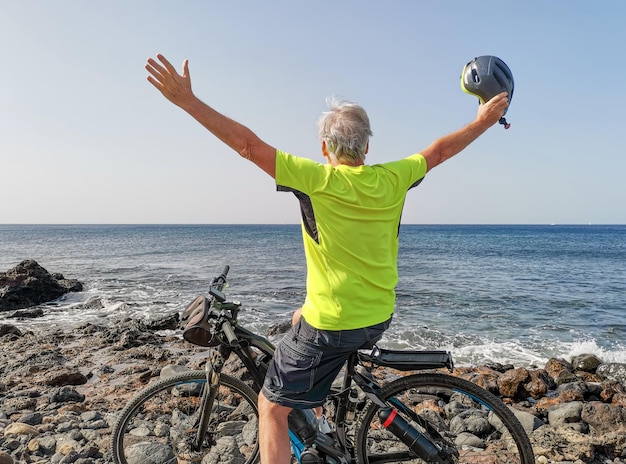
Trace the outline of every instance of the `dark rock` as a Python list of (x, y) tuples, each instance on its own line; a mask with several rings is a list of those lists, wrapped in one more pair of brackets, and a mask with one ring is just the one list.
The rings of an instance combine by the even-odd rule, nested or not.
[(68, 360), (60, 351), (59, 349), (43, 349), (37, 352), (28, 352), (23, 354), (23, 358), (19, 360), (19, 364), (22, 369), (30, 367), (35, 367), (35, 369), (29, 369), (30, 372), (35, 372), (39, 370), (47, 370), (65, 364)]
[(91, 335), (95, 334), (99, 332), (104, 332), (105, 328), (91, 323), (87, 323), (82, 326), (77, 327), (76, 330), (80, 333), (84, 335)]
[(79, 416), (81, 416), (81, 420), (85, 422), (90, 422), (100, 420), (102, 419), (102, 415), (97, 411), (86, 411)]
[(560, 393), (555, 397), (544, 397), (537, 401), (533, 408), (534, 411), (539, 415), (545, 415), (549, 410), (562, 404), (577, 401), (584, 402), (584, 394), (578, 389), (568, 389)]
[(102, 301), (101, 297), (97, 296), (93, 296), (95, 297), (91, 297), (86, 301), (77, 307), (83, 309), (88, 310), (92, 310), (103, 309), (105, 306), (103, 302)]
[(561, 373), (565, 372), (573, 375), (574, 370), (571, 364), (563, 359), (559, 358), (550, 358), (547, 362), (544, 368), (549, 375), (556, 381), (558, 377), (564, 375)]
[(95, 446), (89, 446), (82, 448), (79, 452), (79, 458), (96, 458), (101, 456), (100, 450)]
[(282, 334), (284, 333), (291, 327), (292, 323), (291, 321), (286, 321), (284, 322), (275, 324), (268, 329), (266, 333), (266, 336), (270, 337)]
[(606, 404), (598, 401), (593, 401), (584, 404), (581, 415), (582, 420), (588, 424), (597, 433), (603, 433), (613, 431), (622, 431), (626, 430), (626, 411), (623, 407), (610, 404)]
[(498, 377), (489, 370), (485, 369), (477, 369), (477, 375), (471, 379), (472, 382), (489, 391), (495, 394), (499, 394), (498, 381)]
[(86, 376), (77, 370), (59, 369), (61, 370), (56, 370), (45, 375), (44, 384), (51, 386), (82, 385), (88, 382), (88, 380)]
[(484, 366), (501, 373), (507, 372), (505, 371), (509, 370), (514, 369), (514, 366), (511, 364), (504, 364), (493, 362), (495, 363), (485, 363), (485, 365)]
[(572, 358), (572, 365), (575, 370), (580, 370), (593, 373), (596, 372), (596, 368), (602, 363), (595, 355), (591, 354), (582, 354)]
[(42, 414), (38, 412), (33, 412), (35, 413), (27, 413), (20, 417), (19, 421), (26, 424), (35, 426), (36, 425), (40, 425), (42, 422), (43, 416)]
[[(525, 431), (529, 436), (534, 430), (546, 424), (542, 420), (531, 413), (526, 411), (516, 409), (512, 409), (514, 414), (520, 422)], [(496, 419), (494, 415), (490, 415), (490, 422), (492, 422)]]
[(509, 370), (500, 376), (497, 381), (500, 392), (503, 396), (512, 398), (520, 396), (525, 396), (527, 392), (524, 390), (524, 385), (530, 378), (529, 372), (524, 368), (517, 368), (515, 369)]
[(58, 298), (69, 292), (82, 291), (82, 284), (75, 279), (66, 279), (60, 274), (51, 274), (34, 260), (26, 260), (6, 272), (0, 274), (0, 311), (18, 310), (49, 302)]
[(32, 411), (36, 406), (37, 400), (33, 398), (23, 397), (16, 397), (12, 398), (8, 398), (3, 402), (1, 406), (1, 410), (8, 416), (9, 416), (18, 412), (24, 410)]
[(0, 337), (2, 337), (6, 335), (13, 335), (19, 337), (23, 335), (21, 331), (16, 327), (12, 325), (8, 324), (0, 324)]
[(37, 443), (37, 449), (45, 455), (53, 455), (56, 448), (56, 438), (49, 436), (46, 437), (38, 437), (35, 439)]
[(599, 399), (603, 391), (603, 387), (598, 383), (593, 383), (580, 381), (576, 381), (571, 383), (565, 384), (559, 386), (556, 391), (560, 394), (566, 392), (571, 392), (575, 391), (577, 394), (581, 394), (583, 398), (587, 401), (591, 401)]
[(146, 329), (153, 331), (162, 330), (174, 330), (178, 328), (179, 320), (179, 313), (175, 313), (168, 316), (165, 316), (159, 319), (154, 320), (146, 321)]
[(554, 382), (555, 380), (556, 385), (561, 385), (573, 382), (575, 382), (577, 379), (576, 375), (572, 372), (565, 370), (561, 370), (554, 378)]
[(524, 388), (532, 398), (539, 399), (545, 396), (548, 390), (553, 389), (556, 385), (553, 379), (548, 374), (546, 371), (541, 369), (542, 370), (532, 370), (529, 372), (530, 376), (530, 380), (524, 384)]
[(603, 378), (617, 381), (626, 387), (626, 363), (605, 363), (601, 364), (597, 367), (597, 374)]
[(555, 426), (571, 423), (576, 423), (582, 421), (581, 416), (583, 405), (583, 401), (574, 401), (567, 403), (563, 403), (555, 406), (548, 411), (548, 418), (550, 425)]
[(73, 388), (65, 386), (52, 393), (51, 398), (53, 402), (60, 403), (71, 402), (69, 401), (81, 402), (85, 401), (85, 395), (78, 392)]
[(9, 316), (11, 318), (32, 319), (35, 318), (43, 317), (44, 313), (43, 309), (39, 308), (26, 308), (28, 309), (20, 310), (16, 311)]
[(601, 383), (602, 391), (599, 396), (603, 402), (610, 403), (615, 397), (619, 402), (619, 398), (625, 394), (626, 394), (626, 387), (621, 383), (614, 380), (607, 380)]
[(457, 368), (455, 371), (455, 375), (472, 382), (496, 395), (500, 395), (498, 384), (499, 372), (493, 369), (494, 364), (488, 364), (490, 365), (480, 366), (476, 368)]
[(76, 462), (79, 458), (80, 457), (77, 451), (75, 450), (70, 450), (59, 462), (59, 464), (68, 464)]

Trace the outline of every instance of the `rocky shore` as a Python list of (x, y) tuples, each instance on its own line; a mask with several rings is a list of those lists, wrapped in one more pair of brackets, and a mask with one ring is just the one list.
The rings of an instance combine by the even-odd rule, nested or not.
[[(64, 463), (97, 464), (110, 462), (108, 455), (110, 428), (129, 397), (157, 377), (164, 366), (173, 364), (196, 368), (201, 367), (206, 351), (184, 342), (177, 331), (178, 317), (173, 315), (164, 319), (147, 322), (127, 319), (111, 326), (88, 324), (70, 330), (54, 329), (32, 332), (7, 324), (0, 324), (0, 464), (25, 463)], [(564, 462), (581, 463), (626, 463), (626, 365), (604, 363), (592, 356), (582, 356), (572, 360), (552, 359), (542, 368), (529, 369), (510, 366), (494, 365), (455, 369), (453, 374), (470, 380), (499, 395), (517, 412), (532, 440), (538, 463)]]

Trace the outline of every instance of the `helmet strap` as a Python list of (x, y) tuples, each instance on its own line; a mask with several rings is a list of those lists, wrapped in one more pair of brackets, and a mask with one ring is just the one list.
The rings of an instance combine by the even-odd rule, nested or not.
[(503, 125), (505, 129), (509, 129), (511, 125), (506, 121), (507, 120), (503, 117), (499, 119), (499, 123)]

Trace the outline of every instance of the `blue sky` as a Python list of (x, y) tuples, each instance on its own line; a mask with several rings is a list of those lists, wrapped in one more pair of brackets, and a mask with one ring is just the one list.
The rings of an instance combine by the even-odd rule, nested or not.
[(464, 152), (428, 174), (424, 182), (407, 197), (403, 223), (464, 224), (626, 223), (626, 206), (625, 91), (626, 2), (565, 0), (512, 2), (406, 1), (119, 1), (0, 1), (0, 55), (3, 61), (0, 92), (0, 223), (298, 223), (299, 215), (296, 199), (289, 194), (276, 192), (271, 178), (224, 146), (186, 114), (166, 101), (146, 80), (145, 60), (161, 52), (179, 68), (188, 57), (195, 94), (213, 107), (248, 126), (269, 143), (286, 151), (322, 161), (315, 125), (328, 96), (335, 95), (360, 103), (369, 113), (374, 133), (367, 162), (384, 162), (414, 153), (473, 119), (478, 101), (460, 90), (459, 77), (464, 64), (477, 55), (497, 55), (510, 65), (517, 85), (507, 117), (512, 129), (494, 126)]

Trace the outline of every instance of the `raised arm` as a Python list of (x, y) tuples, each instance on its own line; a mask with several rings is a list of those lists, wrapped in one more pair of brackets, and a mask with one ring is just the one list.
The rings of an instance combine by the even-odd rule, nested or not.
[(425, 158), (427, 162), (427, 166), (429, 171), (460, 152), (475, 140), (489, 128), (499, 121), (508, 105), (507, 96), (507, 92), (499, 94), (484, 104), (480, 105), (475, 119), (464, 127), (458, 130), (436, 140), (424, 150), (420, 152)]
[(184, 60), (182, 76), (179, 74), (166, 58), (157, 53), (158, 62), (150, 57), (147, 61), (146, 68), (150, 75), (146, 78), (153, 85), (170, 101), (184, 110), (218, 138), (242, 156), (254, 163), (271, 176), (275, 178), (275, 165), (276, 149), (264, 142), (249, 129), (235, 121), (223, 115), (204, 103), (195, 96), (192, 90), (188, 64), (188, 60)]

